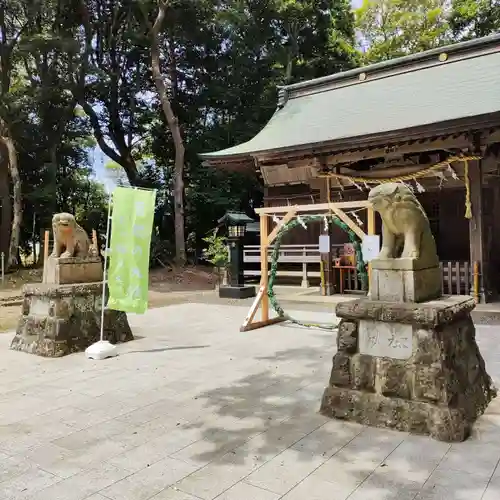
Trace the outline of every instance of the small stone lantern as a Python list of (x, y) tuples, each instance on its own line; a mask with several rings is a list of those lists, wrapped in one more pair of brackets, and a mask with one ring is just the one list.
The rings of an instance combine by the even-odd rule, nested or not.
[(244, 213), (238, 212), (228, 212), (217, 222), (221, 225), (226, 226), (227, 230), (229, 250), (229, 286), (220, 286), (218, 295), (222, 298), (243, 299), (255, 296), (255, 287), (251, 286), (245, 286), (244, 280), (243, 240), (246, 230), (246, 224), (254, 221)]

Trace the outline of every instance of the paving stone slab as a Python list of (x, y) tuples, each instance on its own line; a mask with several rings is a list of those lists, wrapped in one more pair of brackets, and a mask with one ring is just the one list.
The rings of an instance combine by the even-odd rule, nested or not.
[[(243, 500), (247, 497), (257, 500), (365, 500), (400, 500), (399, 492), (415, 493), (418, 500), (497, 500), (500, 496), (500, 468), (494, 463), (500, 459), (500, 401), (494, 401), (475, 425), (473, 436), (466, 442), (451, 446), (421, 437), (331, 420), (318, 414), (320, 400), (331, 366), (336, 335), (330, 331), (298, 328), (285, 323), (242, 334), (238, 329), (248, 310), (242, 307), (199, 304), (181, 304), (128, 317), (136, 340), (121, 346), (118, 358), (92, 362), (79, 353), (58, 359), (44, 359), (9, 350), (10, 335), (0, 335), (0, 499), (13, 500)], [(495, 327), (477, 326), (478, 343), (492, 378), (500, 379), (500, 347)], [(296, 317), (319, 322), (331, 322), (332, 314), (290, 311)]]

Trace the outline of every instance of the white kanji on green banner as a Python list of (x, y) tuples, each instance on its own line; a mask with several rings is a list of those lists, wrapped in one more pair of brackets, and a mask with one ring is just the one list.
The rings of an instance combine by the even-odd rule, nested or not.
[(118, 187), (113, 191), (113, 205), (111, 235), (109, 249), (109, 268), (108, 275), (109, 297), (106, 308), (116, 310), (143, 314), (147, 310), (148, 302), (148, 281), (150, 246), (154, 215), (156, 191)]

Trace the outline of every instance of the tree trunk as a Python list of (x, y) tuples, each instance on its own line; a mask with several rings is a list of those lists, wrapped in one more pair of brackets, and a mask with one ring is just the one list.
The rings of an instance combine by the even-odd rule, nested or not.
[(162, 74), (160, 64), (160, 49), (159, 45), (160, 33), (165, 17), (167, 7), (166, 3), (161, 1), (159, 5), (158, 15), (152, 28), (152, 44), (151, 51), (153, 79), (157, 90), (164, 114), (173, 138), (175, 151), (174, 174), (174, 211), (176, 258), (178, 265), (185, 265), (186, 259), (185, 227), (184, 206), (184, 184), (183, 180), (185, 149), (178, 119), (173, 110), (168, 95), (168, 89)]
[(0, 142), (0, 213), (0, 252), (3, 252), (7, 256), (8, 254), (11, 230), (12, 210), (12, 200), (10, 194), (10, 187), (9, 164), (7, 148), (4, 146), (3, 142)]
[(289, 84), (292, 82), (294, 65), (299, 51), (299, 48), (297, 40), (298, 36), (298, 27), (296, 24), (292, 24), (288, 27), (287, 31), (290, 41), (290, 48), (287, 55), (287, 62), (285, 68), (285, 84)]
[(94, 136), (102, 152), (112, 160), (123, 167), (130, 185), (135, 186), (139, 185), (139, 177), (137, 165), (131, 153), (131, 148), (126, 148), (118, 151), (118, 153), (111, 147), (106, 142), (103, 131), (102, 131), (98, 116), (91, 106), (84, 100), (80, 98), (79, 103), (89, 119), (93, 130)]
[(12, 182), (12, 222), (10, 234), (10, 240), (8, 252), (7, 268), (17, 267), (19, 264), (18, 253), (20, 238), (20, 230), (22, 222), (22, 206), (21, 183), (20, 175), (18, 169), (17, 154), (14, 143), (4, 122), (2, 129), (2, 136), (0, 136), (0, 143), (5, 151), (9, 168), (9, 171)]
[[(50, 180), (52, 193), (51, 202), (51, 210), (53, 216), (56, 213), (58, 205), (57, 192), (57, 182), (58, 164), (57, 151), (58, 145), (54, 142), (50, 147), (49, 151), (50, 167)], [(63, 194), (63, 200), (66, 201), (64, 190), (61, 190)], [(64, 172), (62, 177), (65, 178)]]

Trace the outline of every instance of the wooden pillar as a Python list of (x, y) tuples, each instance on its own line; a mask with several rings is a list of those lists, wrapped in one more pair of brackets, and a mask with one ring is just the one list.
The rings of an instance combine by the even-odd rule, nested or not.
[(263, 203), (264, 207), (268, 207), (270, 206), (269, 199), (269, 189), (268, 187), (264, 187), (263, 190), (263, 195), (264, 193), (263, 199)]
[(260, 241), (261, 263), (261, 284), (264, 288), (261, 304), (262, 316), (262, 321), (269, 321), (269, 300), (267, 292), (269, 272), (268, 251), (269, 219), (267, 215), (261, 213), (260, 218)]
[(40, 229), (40, 235), (39, 242), (40, 240), (39, 259), (39, 263), (44, 264), (50, 252), (50, 230), (44, 229)]
[(483, 181), (482, 160), (469, 161), (470, 200), (472, 216), (469, 221), (470, 245), (470, 252), (471, 266), (474, 267), (474, 263), (478, 262), (480, 275), (479, 286), (479, 301), (483, 303), (488, 301), (491, 289), (489, 285), (489, 273), (486, 243), (486, 235), (484, 219)]
[[(320, 257), (323, 263), (324, 289), (324, 294), (331, 297), (335, 292), (335, 279), (333, 265), (333, 257), (331, 249), (332, 237), (332, 229), (330, 224), (326, 230), (325, 229), (324, 224), (321, 223), (321, 234), (328, 235), (330, 242), (330, 251), (327, 253), (322, 253)], [(330, 178), (326, 177), (320, 186), (320, 203), (331, 203), (330, 188)]]

